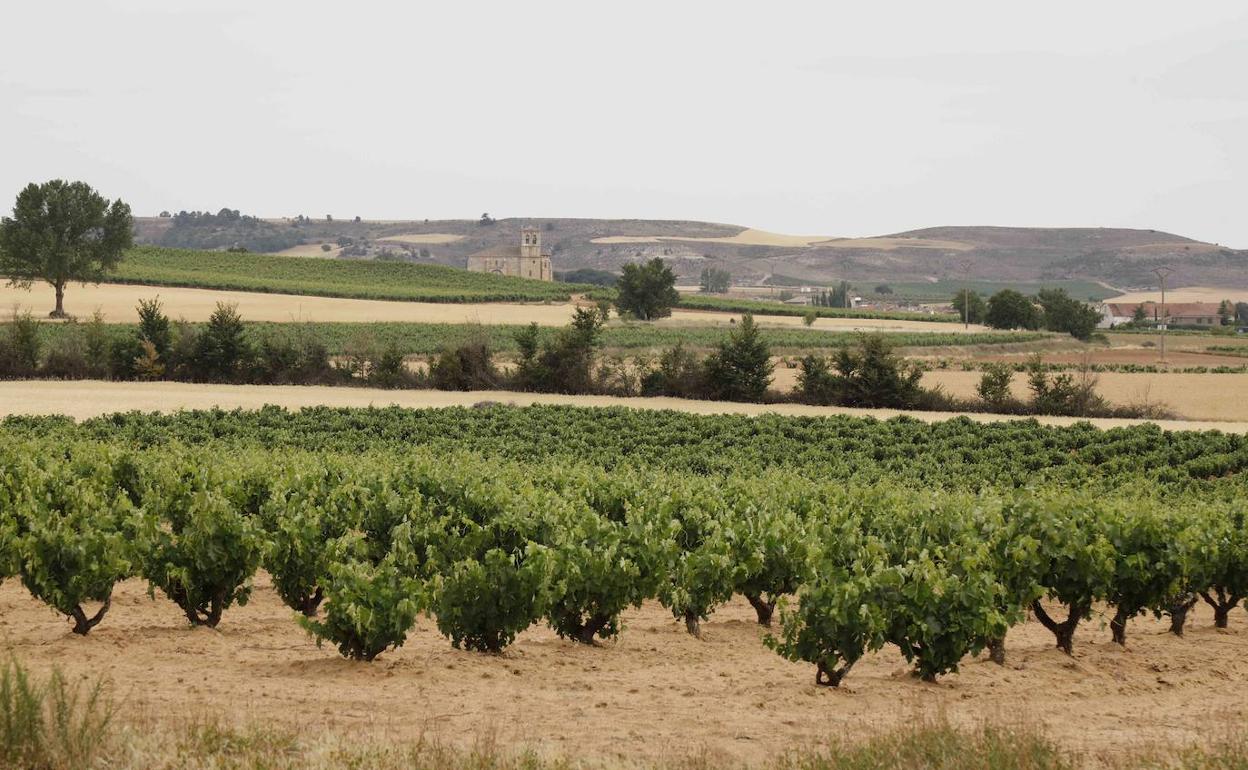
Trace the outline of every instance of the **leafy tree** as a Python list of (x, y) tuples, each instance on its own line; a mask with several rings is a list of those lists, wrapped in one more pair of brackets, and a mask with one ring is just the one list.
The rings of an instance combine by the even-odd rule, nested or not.
[(746, 313), (741, 322), (705, 361), (705, 383), (711, 397), (720, 400), (761, 402), (770, 384), (774, 367), (770, 360), (770, 350), (751, 314)]
[(1143, 303), (1139, 303), (1134, 309), (1131, 323), (1135, 325), (1144, 325), (1148, 320), (1148, 315)]
[(703, 293), (723, 293), (728, 291), (731, 281), (731, 275), (727, 270), (711, 267), (705, 267), (701, 273), (699, 291)]
[(988, 308), (981, 295), (969, 289), (962, 289), (953, 297), (952, 304), (957, 313), (959, 318), (968, 323), (982, 323)]
[(894, 293), (892, 287), (887, 284), (881, 284), (874, 287), (874, 292), (879, 295), (890, 295)]
[(1248, 325), (1248, 302), (1237, 302), (1234, 307), (1235, 313), (1235, 323), (1241, 325)]
[(661, 259), (657, 257), (643, 264), (627, 264), (623, 266), (621, 276), (617, 282), (618, 294), (615, 305), (619, 313), (629, 313), (639, 319), (647, 321), (669, 316), (673, 307), (679, 302), (679, 294), (675, 288), (676, 275)]
[(1042, 289), (1038, 296), (1039, 301), (1044, 310), (1044, 327), (1052, 331), (1068, 333), (1077, 339), (1085, 340), (1091, 337), (1101, 319), (1100, 314), (1088, 304), (1069, 297), (1064, 289)]
[(683, 343), (679, 342), (675, 346), (662, 352), (654, 369), (645, 374), (641, 383), (641, 394), (648, 396), (666, 396), (682, 398), (707, 398), (706, 373), (696, 354), (684, 347)]
[(55, 290), (56, 305), (50, 317), (62, 318), (66, 316), (63, 300), (65, 285), (71, 281), (98, 282), (121, 261), (123, 253), (133, 242), (133, 222), (130, 207), (119, 199), (110, 202), (85, 183), (53, 180), (40, 185), (31, 183), (18, 194), (12, 216), (0, 219), (0, 274), (8, 276), (11, 285), (28, 288), (37, 280), (48, 282)]
[(988, 299), (983, 318), (984, 324), (997, 329), (1023, 329), (1034, 330), (1039, 328), (1041, 320), (1039, 311), (1029, 298), (1012, 289), (1004, 289), (995, 293)]
[(163, 359), (168, 356), (172, 342), (172, 332), (169, 318), (164, 313), (159, 297), (150, 300), (140, 299), (137, 309), (139, 320), (139, 326), (137, 330), (138, 340), (150, 343), (157, 355)]

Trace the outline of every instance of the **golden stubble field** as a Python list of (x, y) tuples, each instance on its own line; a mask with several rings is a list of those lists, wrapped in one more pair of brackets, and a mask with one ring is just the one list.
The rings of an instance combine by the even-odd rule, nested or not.
[(814, 686), (814, 666), (785, 661), (765, 647), (751, 607), (739, 598), (716, 611), (704, 626), (704, 641), (695, 640), (657, 603), (626, 612), (620, 639), (592, 648), (559, 639), (546, 627), (534, 626), (500, 656), (454, 650), (428, 617), (419, 618), (405, 645), (370, 664), (344, 660), (330, 647), (318, 649), (273, 593), (267, 575), (259, 574), (251, 603), (227, 610), (217, 630), (189, 628), (177, 607), (162, 597), (151, 599), (138, 579), (118, 585), (108, 618), (87, 637), (74, 636), (62, 618), (29, 595), (16, 580), (0, 585), (0, 648), (41, 674), (56, 665), (74, 681), (104, 676), (122, 703), (122, 713), (176, 729), (189, 720), (220, 721), (241, 728), (259, 724), (315, 735), (324, 729), (352, 738), (405, 742), (426, 739), (467, 747), (484, 742), (584, 760), (641, 762), (699, 755), (712, 765), (762, 761), (836, 738), (860, 739), (938, 717), (968, 728), (985, 723), (1036, 726), (1069, 750), (1096, 757), (1140, 751), (1157, 744), (1196, 744), (1242, 726), (1248, 710), (1242, 687), (1248, 679), (1248, 617), (1236, 609), (1227, 631), (1216, 631), (1206, 607), (1196, 606), (1185, 638), (1172, 637), (1151, 617), (1130, 622), (1126, 649), (1113, 645), (1098, 616), (1079, 629), (1073, 659), (1053, 648), (1052, 636), (1033, 621), (1010, 630), (1006, 666), (968, 657), (959, 672), (930, 685), (914, 679), (898, 651), (890, 647), (859, 662), (839, 691)]
[[(137, 301), (159, 296), (171, 318), (193, 321), (207, 320), (219, 302), (235, 303), (245, 320), (280, 322), (391, 322), (525, 324), (535, 322), (544, 326), (562, 326), (570, 322), (576, 305), (569, 303), (432, 303), (356, 299), (122, 284), (71, 285), (66, 291), (66, 309), (84, 319), (98, 309), (109, 322), (135, 322)], [(956, 333), (985, 331), (984, 327), (906, 320), (821, 318), (813, 325), (815, 329), (834, 331), (904, 331)], [(0, 287), (0, 314), (29, 311), (43, 317), (53, 305), (51, 290), (44, 286), (29, 291), (5, 286)], [(657, 325), (728, 325), (741, 314), (678, 310)], [(795, 316), (758, 316), (761, 326), (796, 327), (803, 325), (803, 318)]]

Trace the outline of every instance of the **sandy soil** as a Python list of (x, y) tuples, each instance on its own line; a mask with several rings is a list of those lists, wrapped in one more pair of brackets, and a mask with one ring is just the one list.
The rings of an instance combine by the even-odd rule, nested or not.
[[(785, 404), (769, 405), (659, 398), (627, 398), (485, 391), (467, 393), (431, 390), (383, 390), (367, 388), (319, 386), (241, 386), (161, 382), (149, 383), (82, 381), (0, 381), (0, 417), (16, 414), (62, 414), (81, 419), (119, 411), (175, 411), (185, 409), (232, 408), (255, 409), (268, 404), (297, 408), (320, 405), (341, 407), (400, 406), (415, 408), (471, 405), (485, 400), (520, 405), (540, 403), (588, 406), (623, 406), (642, 409), (668, 409), (698, 414), (780, 414), (813, 416), (847, 414), (885, 419), (904, 414), (932, 423), (961, 415), (943, 412), (908, 412), (884, 409), (856, 409)], [(1175, 430), (1217, 430), (1248, 434), (1248, 422), (1213, 422), (1189, 420), (1155, 421), (1164, 428)], [(1104, 428), (1136, 424), (1141, 420), (1095, 419), (1087, 421)], [(1020, 418), (1002, 415), (968, 414), (969, 419), (986, 422)], [(1043, 424), (1068, 425), (1079, 420), (1059, 417), (1040, 417)], [(795, 376), (796, 370), (776, 370), (790, 375)], [(1215, 375), (1220, 378), (1238, 375)]]
[(40, 673), (57, 665), (71, 678), (104, 676), (124, 701), (123, 714), (143, 714), (176, 727), (195, 714), (212, 715), (237, 726), (263, 721), (301, 730), (333, 729), (349, 734), (412, 741), (424, 736), (463, 746), (492, 738), (509, 747), (531, 746), (544, 753), (600, 759), (647, 760), (704, 753), (711, 766), (727, 761), (761, 762), (778, 752), (821, 743), (836, 735), (859, 737), (942, 716), (968, 727), (986, 722), (1036, 724), (1065, 746), (1094, 756), (1160, 742), (1197, 743), (1213, 725), (1242, 724), (1248, 710), (1242, 683), (1248, 679), (1248, 623), (1237, 609), (1226, 632), (1216, 632), (1205, 606), (1196, 607), (1185, 638), (1171, 637), (1152, 619), (1131, 621), (1126, 650), (1110, 643), (1108, 630), (1096, 619), (1080, 628), (1073, 659), (1052, 648), (1052, 637), (1033, 621), (1014, 629), (1007, 638), (1008, 664), (1002, 668), (982, 658), (965, 660), (962, 671), (929, 685), (915, 680), (892, 647), (859, 662), (841, 691), (815, 687), (812, 666), (787, 662), (765, 648), (750, 606), (738, 599), (715, 613), (704, 627), (705, 641), (695, 640), (657, 604), (627, 613), (620, 640), (593, 649), (561, 640), (545, 627), (527, 630), (501, 657), (458, 651), (422, 616), (404, 646), (369, 664), (343, 661), (330, 645), (321, 649), (299, 628), (261, 573), (251, 603), (227, 611), (218, 630), (191, 629), (167, 599), (150, 599), (137, 579), (118, 586), (108, 618), (85, 639), (71, 634), (65, 621), (10, 579), (0, 589), (0, 647)]
[[(560, 326), (569, 323), (576, 305), (568, 303), (431, 303), (354, 299), (120, 284), (72, 285), (66, 292), (66, 310), (85, 318), (98, 308), (110, 322), (132, 322), (137, 319), (135, 308), (139, 300), (159, 296), (170, 316), (196, 322), (208, 319), (219, 301), (236, 303), (243, 318), (250, 321), (314, 321), (363, 322), (380, 321), (446, 323), (521, 324), (536, 322), (544, 326)], [(813, 328), (840, 331), (903, 331), (961, 333), (964, 327), (954, 324), (901, 320), (818, 318)], [(41, 286), (28, 291), (2, 285), (0, 289), (0, 312), (8, 315), (15, 309), (43, 316), (53, 305), (51, 290)], [(739, 320), (741, 314), (677, 310), (659, 325), (729, 325), (730, 321)], [(802, 326), (803, 318), (795, 316), (758, 316), (761, 326)], [(984, 327), (972, 325), (967, 332), (984, 331)]]
[(462, 240), (464, 236), (454, 234), (432, 233), (414, 233), (410, 234), (389, 235), (377, 238), (378, 241), (395, 241), (414, 244), (444, 244)]
[[(1188, 287), (1166, 290), (1166, 303), (1209, 302), (1218, 303), (1225, 298), (1234, 301), (1248, 301), (1248, 288)], [(1115, 303), (1136, 303), (1148, 301), (1160, 302), (1160, 290), (1128, 292), (1104, 301)]]

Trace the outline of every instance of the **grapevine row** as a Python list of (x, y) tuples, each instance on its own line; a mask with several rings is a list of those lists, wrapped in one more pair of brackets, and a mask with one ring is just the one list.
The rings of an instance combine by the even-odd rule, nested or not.
[(1006, 630), (1032, 611), (1069, 653), (1079, 624), (1101, 603), (1112, 607), (1114, 640), (1125, 643), (1126, 621), (1142, 613), (1170, 614), (1181, 634), (1186, 607), (1207, 600), (1220, 626), (1248, 590), (1248, 498), (1238, 485), (1211, 486), (1194, 496), (1167, 496), (1161, 483), (1141, 480), (1131, 490), (1077, 489), (1059, 483), (958, 491), (876, 479), (865, 482), (825, 481), (786, 468), (717, 477), (667, 469), (556, 465), (423, 450), (352, 455), (274, 449), (167, 446), (147, 450), (117, 443), (53, 439), (10, 439), (0, 446), (0, 575), (16, 574), (31, 593), (70, 618), (76, 632), (85, 634), (106, 617), (113, 586), (137, 576), (178, 606), (191, 624), (215, 626), (231, 606), (248, 601), (253, 574), (262, 567), (306, 630), (350, 658), (367, 660), (401, 645), (420, 615), (427, 613), (456, 647), (498, 653), (534, 623), (545, 622), (561, 636), (588, 643), (620, 634), (620, 613), (654, 598), (698, 635), (701, 621), (736, 594), (747, 596), (765, 626), (779, 620), (766, 640), (781, 656), (814, 664), (818, 682), (835, 685), (864, 654), (893, 643), (926, 679), (957, 670), (960, 660), (987, 647), (1000, 659)]

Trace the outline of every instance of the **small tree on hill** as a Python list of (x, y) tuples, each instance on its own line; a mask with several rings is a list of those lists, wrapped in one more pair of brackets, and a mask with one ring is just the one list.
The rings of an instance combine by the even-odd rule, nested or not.
[(616, 302), (617, 311), (630, 314), (642, 320), (652, 320), (669, 316), (672, 308), (679, 300), (679, 294), (675, 288), (676, 275), (661, 259), (657, 257), (643, 264), (627, 264), (623, 266), (622, 275), (617, 283), (618, 295)]
[(110, 202), (85, 183), (53, 180), (40, 185), (31, 183), (17, 195), (12, 217), (0, 219), (0, 274), (7, 276), (12, 285), (28, 288), (37, 280), (45, 281), (54, 287), (56, 305), (50, 317), (61, 318), (66, 316), (63, 301), (65, 285), (71, 281), (97, 282), (121, 261), (123, 251), (133, 243), (133, 222), (130, 207), (119, 199)]

